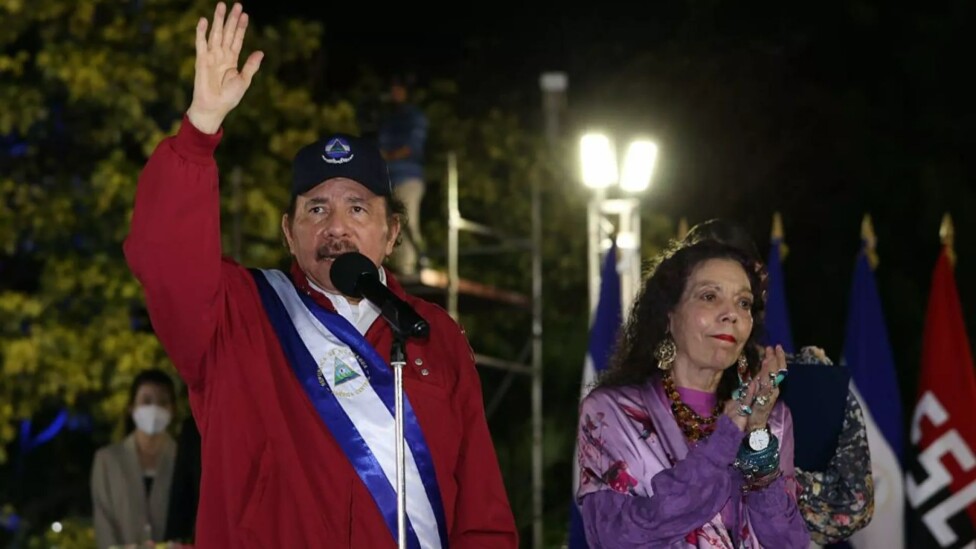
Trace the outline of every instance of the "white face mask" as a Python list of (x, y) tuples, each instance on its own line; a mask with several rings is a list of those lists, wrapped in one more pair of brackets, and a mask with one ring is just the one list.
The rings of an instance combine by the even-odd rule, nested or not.
[(171, 420), (171, 412), (165, 408), (155, 405), (142, 405), (135, 408), (132, 413), (132, 418), (137, 428), (147, 434), (152, 435), (157, 434), (165, 430)]

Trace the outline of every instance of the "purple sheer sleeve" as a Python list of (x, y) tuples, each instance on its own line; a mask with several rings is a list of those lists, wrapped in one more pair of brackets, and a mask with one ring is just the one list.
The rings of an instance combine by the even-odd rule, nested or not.
[(691, 449), (685, 458), (651, 478), (653, 494), (647, 498), (605, 490), (583, 495), (581, 503), (588, 544), (594, 548), (665, 547), (686, 537), (718, 514), (729, 499), (735, 486), (731, 466), (744, 435), (726, 415), (719, 418), (715, 432), (706, 440)]
[[(745, 494), (745, 506), (756, 538), (763, 547), (774, 547), (786, 549), (807, 549), (810, 543), (810, 535), (803, 516), (798, 507), (795, 495), (796, 485), (795, 481), (787, 482), (787, 476), (782, 476), (765, 488)], [(781, 467), (786, 475), (792, 475), (794, 471), (792, 462), (794, 453), (793, 430), (792, 420), (788, 408), (784, 408), (782, 412), (784, 414), (781, 438)]]
[(780, 477), (764, 489), (748, 493), (745, 499), (747, 512), (756, 537), (764, 547), (776, 547), (786, 549), (806, 549), (810, 543), (810, 536), (803, 518), (794, 499), (789, 493), (784, 478)]

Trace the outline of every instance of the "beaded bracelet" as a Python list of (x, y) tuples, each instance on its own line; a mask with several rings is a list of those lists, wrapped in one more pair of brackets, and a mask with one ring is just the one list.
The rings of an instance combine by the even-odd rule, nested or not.
[(772, 435), (769, 445), (764, 449), (757, 452), (750, 449), (744, 444), (740, 447), (734, 463), (734, 467), (739, 470), (748, 481), (764, 477), (778, 470), (780, 457), (778, 439)]
[(741, 488), (741, 493), (747, 493), (764, 489), (773, 483), (778, 478), (782, 475), (782, 471), (777, 468), (773, 473), (761, 477), (752, 479), (743, 484)]

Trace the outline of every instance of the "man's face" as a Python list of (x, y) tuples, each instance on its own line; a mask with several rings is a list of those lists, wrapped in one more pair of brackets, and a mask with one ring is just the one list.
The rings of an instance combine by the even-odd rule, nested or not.
[(323, 182), (297, 198), (293, 219), (286, 214), (282, 219), (282, 227), (289, 248), (303, 272), (317, 285), (331, 292), (339, 293), (331, 282), (330, 273), (333, 261), (337, 256), (350, 251), (356, 251), (366, 256), (378, 266), (392, 252), (399, 230), (399, 223), (396, 219), (391, 225), (388, 221), (386, 199), (353, 180), (345, 178), (334, 178)]

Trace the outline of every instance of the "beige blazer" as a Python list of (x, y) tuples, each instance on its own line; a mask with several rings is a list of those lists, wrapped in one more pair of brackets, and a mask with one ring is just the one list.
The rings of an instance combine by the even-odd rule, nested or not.
[(156, 473), (151, 490), (147, 497), (141, 468), (139, 462), (133, 433), (120, 442), (103, 447), (96, 452), (91, 475), (91, 489), (93, 505), (93, 520), (98, 549), (106, 549), (112, 546), (155, 541), (164, 541), (170, 487), (172, 479), (176, 448), (176, 442), (167, 434), (158, 460)]

